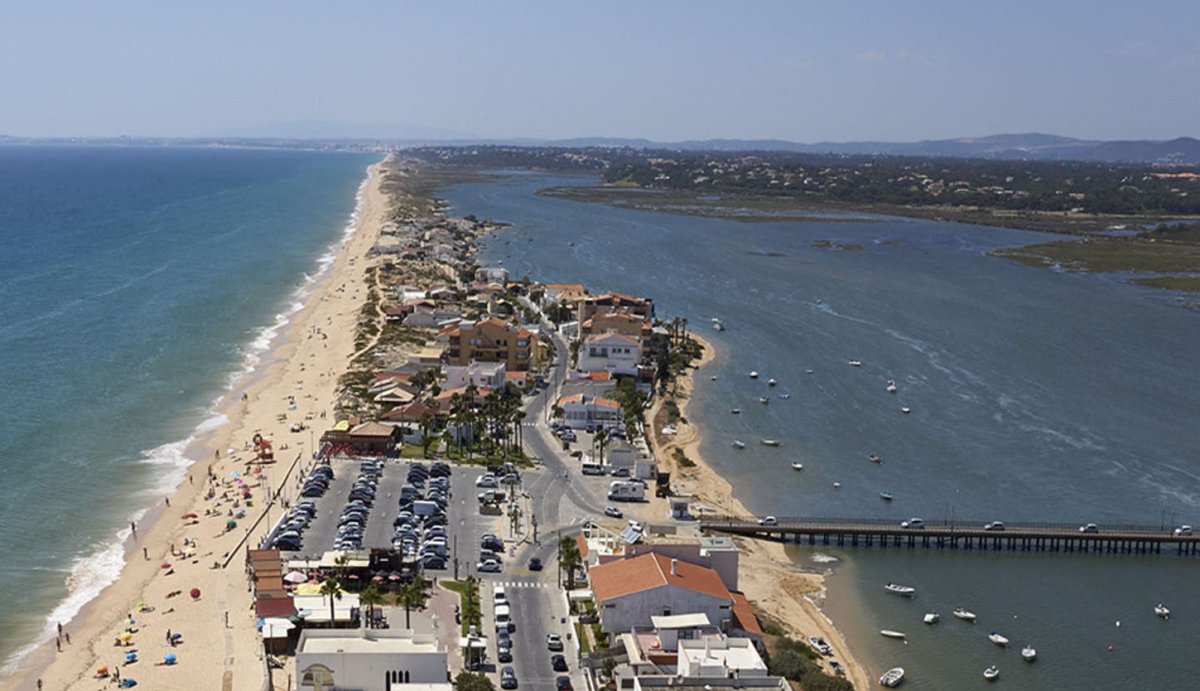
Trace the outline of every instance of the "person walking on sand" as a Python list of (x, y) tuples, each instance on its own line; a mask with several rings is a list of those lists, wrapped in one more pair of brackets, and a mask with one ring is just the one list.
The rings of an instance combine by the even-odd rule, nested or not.
[(136, 527), (136, 523), (131, 521), (130, 526), (132, 535), (136, 538), (137, 534)]

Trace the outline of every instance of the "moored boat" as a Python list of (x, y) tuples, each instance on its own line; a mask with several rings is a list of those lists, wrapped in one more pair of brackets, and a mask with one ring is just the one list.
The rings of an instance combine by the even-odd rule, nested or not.
[(976, 621), (976, 617), (975, 613), (968, 611), (960, 607), (953, 610), (953, 615), (961, 620), (973, 622)]
[(899, 666), (888, 670), (880, 677), (879, 682), (883, 687), (893, 688), (897, 686), (903, 681), (905, 674), (905, 670)]
[(988, 639), (995, 644), (1002, 647), (1007, 647), (1009, 643), (1009, 639), (1002, 635), (994, 631), (989, 634)]
[(903, 585), (888, 582), (884, 587), (885, 591), (894, 594), (906, 597), (913, 597), (915, 594), (915, 588)]
[(880, 492), (879, 495), (882, 500), (887, 501), (893, 501), (893, 495), (888, 492)]
[(794, 462), (790, 464), (792, 468), (797, 471), (802, 471), (804, 468), (803, 464), (798, 462)]
[(769, 404), (769, 397), (765, 396), (763, 396), (759, 399), (761, 404), (765, 405)]
[(984, 670), (983, 675), (986, 680), (991, 681), (995, 680), (999, 676), (1000, 672), (998, 668), (994, 666), (990, 666)]
[(790, 393), (781, 393), (783, 394), (779, 394), (779, 398), (785, 400), (790, 399)]
[(882, 463), (883, 460), (881, 456), (875, 453), (870, 453), (867, 459), (874, 463)]
[(938, 623), (940, 620), (940, 616), (937, 612), (925, 613), (923, 620), (925, 624), (930, 624), (930, 625)]
[(887, 393), (896, 393), (898, 389), (896, 384), (894, 380), (888, 380), (886, 387)]
[(910, 414), (911, 412), (911, 408), (909, 407), (901, 407), (900, 411), (904, 414)]
[(762, 445), (774, 447), (778, 447), (782, 444), (779, 440), (771, 439), (762, 439), (760, 441)]
[(862, 363), (860, 360), (849, 360), (848, 364), (853, 367), (861, 367)]
[(1023, 659), (1029, 662), (1035, 661), (1037, 657), (1037, 650), (1032, 646), (1027, 644), (1021, 651), (1021, 655)]
[(732, 443), (732, 447), (736, 449), (745, 449), (745, 443), (739, 440), (734, 440)]
[(751, 379), (756, 379), (759, 377), (759, 373), (756, 371), (750, 371), (749, 375)]
[(1160, 603), (1155, 606), (1154, 611), (1156, 615), (1164, 619), (1168, 618), (1170, 614), (1170, 610), (1161, 603)]
[(905, 639), (906, 635), (902, 632), (897, 631), (893, 630), (889, 630), (885, 629), (880, 631), (880, 634), (886, 637), (897, 639)]
[(773, 387), (777, 385), (777, 381), (775, 379), (771, 378), (767, 381), (768, 386)]
[(736, 415), (741, 413), (741, 409), (739, 408), (733, 408), (730, 413)]

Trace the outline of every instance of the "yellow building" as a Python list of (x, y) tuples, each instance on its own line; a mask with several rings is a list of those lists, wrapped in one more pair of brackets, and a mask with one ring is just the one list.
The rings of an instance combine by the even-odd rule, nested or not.
[(493, 362), (504, 362), (507, 371), (524, 372), (539, 366), (541, 352), (535, 335), (525, 328), (494, 318), (490, 318), (473, 323), (465, 322), (449, 327), (442, 333), (448, 340), (447, 355), (449, 364), (466, 366), (472, 361)]

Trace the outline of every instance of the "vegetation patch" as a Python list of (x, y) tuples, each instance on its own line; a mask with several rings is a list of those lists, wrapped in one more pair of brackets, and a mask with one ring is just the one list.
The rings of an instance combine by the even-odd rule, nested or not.
[(1200, 292), (1200, 276), (1160, 276), (1160, 277), (1132, 279), (1130, 282), (1134, 284), (1163, 289), (1188, 292)]
[(675, 448), (672, 455), (677, 465), (683, 468), (694, 468), (697, 464), (692, 460), (679, 448)]

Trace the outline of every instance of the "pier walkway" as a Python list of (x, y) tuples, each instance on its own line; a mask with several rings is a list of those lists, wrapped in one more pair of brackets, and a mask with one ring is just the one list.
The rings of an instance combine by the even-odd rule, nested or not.
[(702, 532), (741, 535), (809, 545), (925, 548), (967, 550), (1000, 550), (1030, 552), (1066, 552), (1144, 554), (1174, 553), (1192, 555), (1200, 554), (1200, 535), (1175, 535), (1173, 527), (1134, 525), (1103, 525), (1093, 532), (1084, 532), (1079, 524), (1030, 523), (1005, 523), (1003, 529), (987, 529), (985, 521), (925, 521), (922, 529), (903, 528), (896, 520), (841, 518), (777, 518), (771, 525), (761, 524), (758, 519), (744, 519), (733, 517), (710, 517), (700, 521)]

